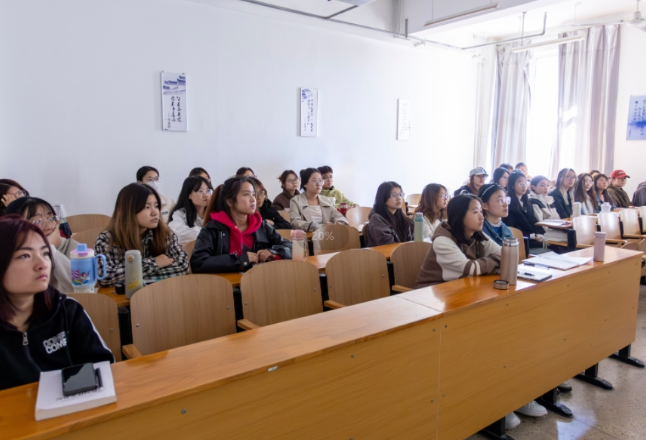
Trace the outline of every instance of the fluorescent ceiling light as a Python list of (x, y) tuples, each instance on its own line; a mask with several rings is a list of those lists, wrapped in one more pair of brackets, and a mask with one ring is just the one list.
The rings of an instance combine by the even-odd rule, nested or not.
[(424, 24), (424, 27), (430, 28), (447, 24), (463, 20), (488, 13), (500, 8), (500, 3), (496, 3), (483, 7), (475, 8), (434, 20), (429, 21)]
[(551, 45), (562, 44), (578, 41), (585, 40), (587, 36), (583, 35), (569, 37), (556, 40), (553, 40), (532, 44), (525, 46), (516, 47), (511, 50), (512, 53), (520, 52), (533, 49), (539, 47)]

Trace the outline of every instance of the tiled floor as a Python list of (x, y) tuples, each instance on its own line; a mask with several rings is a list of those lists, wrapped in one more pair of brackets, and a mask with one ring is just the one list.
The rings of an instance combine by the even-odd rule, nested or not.
[[(646, 369), (640, 369), (609, 359), (600, 362), (600, 376), (614, 385), (614, 391), (605, 391), (575, 379), (570, 380), (574, 392), (560, 396), (560, 400), (574, 412), (574, 419), (567, 419), (551, 413), (541, 418), (535, 418), (519, 415), (522, 421), (520, 426), (507, 432), (516, 440), (612, 440), (616, 439), (639, 440), (646, 440)], [(636, 340), (632, 347), (632, 355), (646, 362), (646, 286), (642, 285), (640, 291), (640, 298)], [(486, 438), (476, 434), (466, 440), (481, 440)]]

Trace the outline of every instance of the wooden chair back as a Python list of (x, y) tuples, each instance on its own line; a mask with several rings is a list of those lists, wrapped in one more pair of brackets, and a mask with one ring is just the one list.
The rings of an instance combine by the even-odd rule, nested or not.
[(520, 263), (529, 257), (527, 250), (525, 246), (525, 238), (520, 230), (516, 228), (510, 227), (513, 237), (517, 239), (519, 244), (519, 263)]
[(345, 216), (348, 221), (349, 225), (358, 225), (363, 224), (368, 222), (369, 220), (368, 216), (372, 208), (368, 207), (355, 207), (348, 209)]
[(276, 229), (276, 231), (280, 234), (282, 238), (287, 240), (291, 240), (291, 229)]
[(397, 285), (410, 288), (414, 288), (416, 280), (425, 258), (432, 244), (427, 242), (407, 242), (402, 244), (393, 251), (391, 255), (390, 260), (394, 267), (394, 283)]
[(107, 346), (112, 352), (114, 357), (117, 362), (122, 360), (120, 331), (117, 305), (114, 300), (105, 295), (93, 293), (72, 293), (66, 295), (76, 300), (81, 304), (91, 319), (94, 326)]
[(133, 295), (130, 302), (133, 339), (133, 344), (142, 355), (163, 351), (235, 333), (236, 325), (232, 283), (224, 278), (208, 274), (193, 274), (166, 279), (144, 287)]
[(597, 230), (596, 226), (597, 220), (595, 217), (589, 216), (580, 216), (576, 217), (572, 220), (573, 224), (573, 228), (576, 233), (576, 238), (577, 244), (582, 245), (594, 245), (594, 234)]
[(279, 210), (278, 212), (287, 222), (291, 222), (289, 212), (285, 210)]
[(629, 208), (627, 209), (622, 209), (619, 214), (621, 221), (623, 225), (623, 230), (624, 234), (640, 235), (642, 234), (640, 229), (639, 220), (639, 215), (638, 210)]
[(325, 224), (312, 234), (312, 238), (314, 255), (319, 255), (353, 249), (357, 249), (361, 248), (359, 231), (355, 228), (356, 227), (338, 224)]
[(319, 274), (316, 266), (304, 261), (282, 260), (258, 265), (244, 274), (241, 279), (241, 288), (244, 319), (250, 321), (259, 326), (265, 326), (323, 312), (322, 298), (320, 288)]
[(632, 242), (629, 242), (620, 247), (623, 249), (632, 250), (638, 251), (639, 249), (639, 242), (635, 241)]
[(105, 230), (105, 228), (99, 227), (97, 228), (93, 228), (89, 229), (79, 232), (73, 234), (71, 238), (79, 243), (86, 243), (88, 248), (94, 248), (99, 234)]
[(419, 203), (421, 199), (422, 194), (408, 194), (410, 195), (406, 196), (406, 201), (408, 205), (419, 205)]
[[(619, 222), (619, 216), (615, 213), (609, 212), (611, 213), (599, 213), (597, 218), (601, 231), (606, 233), (606, 239), (621, 239), (621, 232)], [(589, 244), (593, 244), (593, 240), (592, 242)]]
[(187, 243), (182, 246), (183, 250), (185, 251), (188, 256), (188, 257), (190, 261), (191, 256), (195, 246), (196, 240), (194, 240)]
[(101, 232), (106, 229), (111, 217), (101, 214), (82, 214), (78, 215), (73, 215), (65, 218), (72, 232), (73, 233), (81, 232), (89, 229), (98, 228), (102, 228)]
[(386, 259), (384, 255), (376, 251), (368, 249), (360, 250), (349, 250), (341, 252), (330, 259), (326, 265), (326, 271), (328, 287), (329, 300), (348, 306), (390, 296), (390, 285)]

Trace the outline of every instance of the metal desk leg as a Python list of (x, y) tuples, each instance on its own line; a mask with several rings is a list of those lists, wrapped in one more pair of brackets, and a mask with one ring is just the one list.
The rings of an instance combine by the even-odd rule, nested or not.
[(584, 373), (576, 375), (575, 378), (590, 384), (606, 390), (612, 390), (614, 389), (613, 385), (609, 382), (603, 379), (598, 377), (598, 372), (599, 364), (596, 364), (589, 368), (584, 371)]
[(645, 368), (644, 362), (638, 359), (631, 356), (631, 345), (628, 345), (620, 350), (616, 353), (611, 355), (610, 357), (624, 363), (634, 366), (638, 368)]

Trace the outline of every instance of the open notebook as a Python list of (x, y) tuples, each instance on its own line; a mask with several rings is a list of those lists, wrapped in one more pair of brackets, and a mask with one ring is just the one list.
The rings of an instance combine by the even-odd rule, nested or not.
[(572, 257), (565, 254), (560, 255), (553, 252), (547, 252), (536, 257), (523, 260), (524, 264), (530, 266), (541, 266), (563, 270), (568, 270), (588, 263), (592, 261), (592, 257)]

